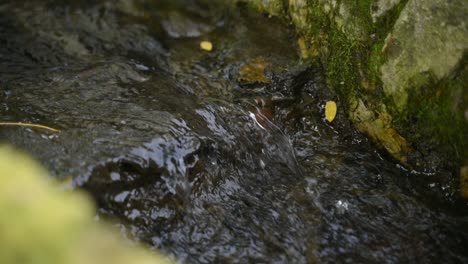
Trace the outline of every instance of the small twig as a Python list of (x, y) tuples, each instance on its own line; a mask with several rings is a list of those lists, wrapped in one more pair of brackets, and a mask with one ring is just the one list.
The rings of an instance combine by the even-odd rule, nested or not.
[(59, 133), (61, 131), (47, 126), (36, 124), (25, 123), (17, 122), (0, 122), (0, 126), (19, 126), (24, 127), (39, 128), (48, 130), (55, 133)]

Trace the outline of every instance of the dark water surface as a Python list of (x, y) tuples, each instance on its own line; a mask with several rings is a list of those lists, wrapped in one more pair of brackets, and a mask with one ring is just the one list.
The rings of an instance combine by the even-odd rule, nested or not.
[[(455, 207), (451, 182), (434, 181), (445, 175), (410, 173), (383, 155), (365, 138), (353, 130), (340, 109), (336, 120), (329, 125), (322, 116), (325, 101), (336, 99), (326, 86), (320, 62), (300, 62), (294, 32), (274, 19), (250, 13), (242, 6), (219, 6), (209, 1), (121, 1), (4, 1), (0, 6), (0, 108), (2, 121), (38, 123), (61, 129), (61, 133), (13, 127), (0, 127), (0, 138), (26, 150), (46, 165), (57, 178), (73, 176), (75, 186), (88, 190), (97, 201), (101, 215), (116, 218), (125, 234), (187, 263), (343, 263), (457, 263), (468, 262), (468, 221), (466, 207)], [(257, 58), (269, 63), (265, 74), (270, 83), (241, 86), (237, 81), (239, 67)], [(199, 42), (208, 39), (215, 45), (212, 52), (200, 51)]]

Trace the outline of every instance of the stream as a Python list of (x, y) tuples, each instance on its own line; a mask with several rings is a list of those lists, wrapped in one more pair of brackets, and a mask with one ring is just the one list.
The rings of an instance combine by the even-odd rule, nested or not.
[[(301, 61), (294, 31), (282, 21), (252, 12), (244, 4), (230, 5), (198, 0), (124, 1), (20, 1), (0, 2), (0, 103), (1, 121), (41, 124), (60, 129), (60, 133), (21, 127), (0, 127), (0, 139), (28, 152), (46, 166), (55, 178), (63, 182), (72, 177), (71, 188), (84, 189), (92, 195), (99, 209), (98, 218), (110, 218), (128, 239), (140, 241), (182, 263), (468, 263), (468, 206), (454, 199), (453, 183), (445, 180), (441, 173), (422, 173), (411, 171), (399, 165), (352, 127), (339, 101), (326, 85), (323, 66), (319, 60)], [(331, 124), (324, 117), (324, 104), (331, 100), (338, 102), (338, 115)], [(211, 41), (213, 48), (210, 52), (200, 48), (200, 41)]]

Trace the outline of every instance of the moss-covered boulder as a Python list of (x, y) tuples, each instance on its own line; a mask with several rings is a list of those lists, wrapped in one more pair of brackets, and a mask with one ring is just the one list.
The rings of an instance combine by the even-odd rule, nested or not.
[(458, 174), (462, 165), (468, 162), (467, 144), (468, 124), (467, 58), (468, 42), (468, 29), (466, 23), (468, 16), (468, 6), (464, 0), (374, 0), (352, 1), (328, 0), (272, 0), (268, 1), (248, 0), (256, 9), (288, 19), (297, 29), (299, 47), (304, 58), (320, 56), (326, 68), (329, 87), (338, 95), (351, 119), (359, 130), (366, 134), (403, 164), (413, 169), (435, 170), (442, 169)]
[[(467, 73), (466, 57), (468, 49), (468, 32), (466, 21), (468, 14), (468, 5), (462, 1), (427, 0), (423, 1), (409, 1), (400, 14), (391, 32), (387, 35), (382, 51), (386, 58), (385, 63), (380, 67), (383, 90), (392, 114), (396, 119), (395, 124), (416, 147), (421, 154), (427, 157), (423, 162), (422, 166), (436, 166), (440, 163), (446, 163), (452, 166), (459, 166), (467, 156), (468, 143), (465, 137), (468, 133), (468, 124), (464, 114), (468, 106)], [(444, 161), (439, 160), (428, 152), (433, 151), (450, 158)]]
[(381, 68), (381, 77), (385, 94), (392, 98), (394, 104), (401, 112), (407, 108), (409, 90), (419, 89), (423, 84), (427, 82), (427, 78), (432, 77), (436, 80), (441, 80), (453, 73), (462, 60), (464, 52), (468, 50), (468, 34), (466, 22), (468, 18), (468, 6), (465, 1), (427, 0), (420, 0), (416, 1), (410, 1), (402, 11), (391, 32), (387, 35), (383, 51), (387, 53), (387, 60)]
[(98, 222), (94, 219), (94, 209), (91, 202), (83, 193), (61, 191), (57, 185), (49, 180), (47, 172), (36, 163), (26, 156), (7, 146), (0, 146), (0, 263), (16, 264), (71, 264), (100, 263), (104, 264), (145, 263), (170, 263), (170, 261), (155, 253), (147, 251), (139, 246), (132, 246), (124, 241), (106, 225)]

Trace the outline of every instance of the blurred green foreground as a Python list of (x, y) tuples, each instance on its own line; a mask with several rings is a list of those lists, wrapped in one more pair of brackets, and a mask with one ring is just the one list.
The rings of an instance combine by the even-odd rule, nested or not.
[(108, 226), (93, 219), (95, 212), (91, 202), (84, 193), (60, 191), (56, 184), (48, 179), (48, 173), (38, 164), (24, 154), (8, 146), (2, 145), (0, 149), (0, 263), (7, 264), (13, 263), (24, 264), (28, 263), (61, 264), (81, 264), (98, 263), (102, 264), (139, 263), (170, 263), (169, 260), (153, 252), (148, 251), (140, 246), (131, 246), (125, 242)]

